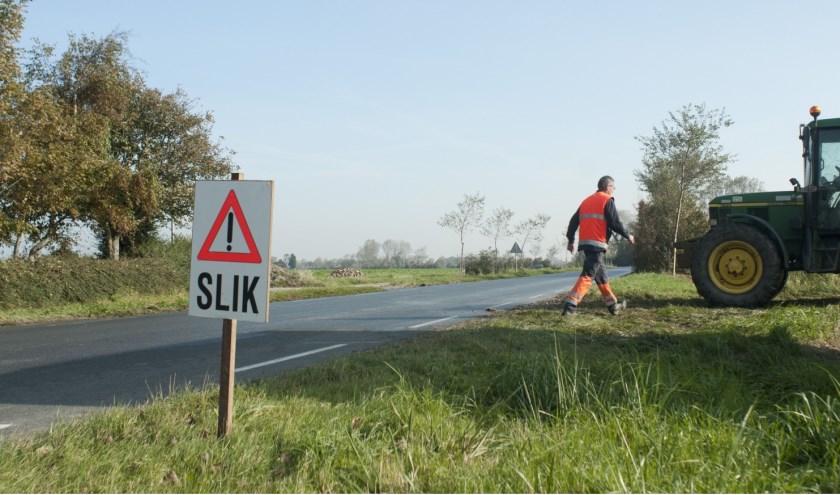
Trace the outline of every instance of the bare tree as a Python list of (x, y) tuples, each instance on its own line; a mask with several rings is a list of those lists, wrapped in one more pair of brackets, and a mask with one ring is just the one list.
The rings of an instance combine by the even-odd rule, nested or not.
[(514, 213), (512, 210), (500, 207), (493, 210), (492, 214), (484, 223), (481, 228), (482, 234), (492, 239), (494, 247), (494, 270), (498, 272), (498, 240), (508, 238), (513, 234), (510, 223)]
[(381, 248), (383, 253), (384, 259), (384, 264), (387, 266), (392, 266), (392, 262), (398, 248), (398, 241), (392, 239), (388, 239), (382, 243)]
[(726, 177), (721, 180), (709, 184), (705, 189), (700, 192), (700, 198), (703, 205), (707, 205), (715, 197), (732, 194), (759, 192), (766, 190), (764, 184), (761, 180), (744, 176), (739, 176), (735, 177)]
[(485, 197), (478, 192), (473, 195), (464, 194), (464, 200), (457, 205), (457, 209), (446, 214), (439, 219), (438, 224), (443, 227), (454, 231), (459, 234), (461, 246), (460, 261), (460, 272), (461, 276), (465, 276), (464, 251), (465, 242), (464, 239), (465, 235), (480, 225), (484, 213)]
[(538, 214), (523, 221), (516, 225), (515, 231), (522, 241), (520, 247), (524, 252), (529, 241), (534, 241), (537, 245), (543, 240), (543, 231), (550, 220), (550, 216), (543, 214)]
[(410, 243), (406, 241), (399, 241), (397, 244), (393, 254), (395, 266), (400, 267), (405, 267), (407, 261), (411, 254), (412, 250)]
[(536, 259), (539, 255), (542, 249), (541, 244), (537, 241), (533, 243), (532, 243), (529, 249), (530, 255), (531, 253), (532, 258)]
[(414, 266), (420, 266), (428, 260), (428, 256), (427, 251), (425, 247), (421, 247), (414, 251), (411, 256), (410, 263)]
[(380, 244), (376, 241), (372, 239), (368, 239), (359, 249), (357, 253), (357, 259), (362, 267), (375, 267), (378, 261), (378, 255), (380, 248)]
[(546, 256), (549, 266), (551, 266), (551, 260), (555, 257), (560, 253), (563, 248), (559, 242), (553, 245), (552, 245), (547, 249)]

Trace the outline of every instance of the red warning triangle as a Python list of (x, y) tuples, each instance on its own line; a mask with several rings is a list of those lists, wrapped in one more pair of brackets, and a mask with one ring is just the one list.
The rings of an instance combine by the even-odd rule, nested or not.
[[(202, 246), (197, 256), (197, 260), (208, 261), (251, 263), (261, 263), (261, 257), (246, 220), (234, 190), (230, 190), (209, 233)], [(248, 252), (211, 251), (211, 248), (231, 210), (241, 230), (248, 248)], [(230, 230), (232, 226), (228, 225), (228, 237), (230, 240)]]

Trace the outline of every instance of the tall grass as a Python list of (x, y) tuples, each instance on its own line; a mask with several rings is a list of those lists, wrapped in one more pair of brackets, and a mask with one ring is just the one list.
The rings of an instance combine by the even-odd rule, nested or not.
[(449, 331), (428, 333), (408, 342), (342, 358), (236, 389), (234, 433), (223, 441), (215, 439), (216, 391), (191, 390), (132, 409), (122, 408), (75, 423), (58, 425), (48, 434), (0, 442), (0, 492), (410, 492), (433, 493), (512, 492), (840, 492), (840, 456), (840, 335), (837, 330), (839, 296), (829, 288), (812, 288), (807, 301), (784, 293), (776, 304), (756, 309), (709, 308), (695, 295), (690, 280), (658, 275), (636, 275), (613, 281), (614, 290), (632, 303), (620, 318), (611, 317), (592, 293), (572, 321), (559, 316), (562, 298), (494, 315)]

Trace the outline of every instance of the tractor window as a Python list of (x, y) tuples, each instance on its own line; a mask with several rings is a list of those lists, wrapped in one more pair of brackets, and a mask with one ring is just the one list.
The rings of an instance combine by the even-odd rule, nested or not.
[(819, 170), (820, 174), (819, 185), (820, 203), (818, 217), (818, 228), (840, 229), (840, 129), (823, 130), (820, 134), (820, 159)]
[(808, 186), (812, 185), (813, 177), (813, 172), (811, 156), (811, 135), (809, 127), (803, 125), (801, 128), (801, 138), (803, 146), (804, 170), (804, 185)]
[(821, 173), (820, 185), (825, 185), (837, 182), (836, 185), (840, 185), (840, 181), (837, 180), (840, 175), (840, 129), (837, 130), (833, 129), (824, 131), (820, 133), (820, 175)]

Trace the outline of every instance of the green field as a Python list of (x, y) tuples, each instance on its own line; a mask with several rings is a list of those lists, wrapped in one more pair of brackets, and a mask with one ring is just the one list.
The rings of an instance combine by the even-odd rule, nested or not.
[(215, 439), (217, 390), (190, 390), (134, 408), (120, 408), (31, 437), (0, 442), (0, 492), (484, 492), (839, 492), (840, 484), (840, 285), (835, 277), (792, 275), (787, 288), (770, 306), (756, 309), (708, 308), (696, 294), (688, 278), (639, 273), (613, 281), (614, 290), (631, 304), (619, 318), (611, 318), (592, 292), (573, 319), (559, 317), (560, 299), (506, 312), (498, 312), (448, 331), (432, 332), (407, 342), (349, 356), (236, 389), (233, 433), (224, 440)]

